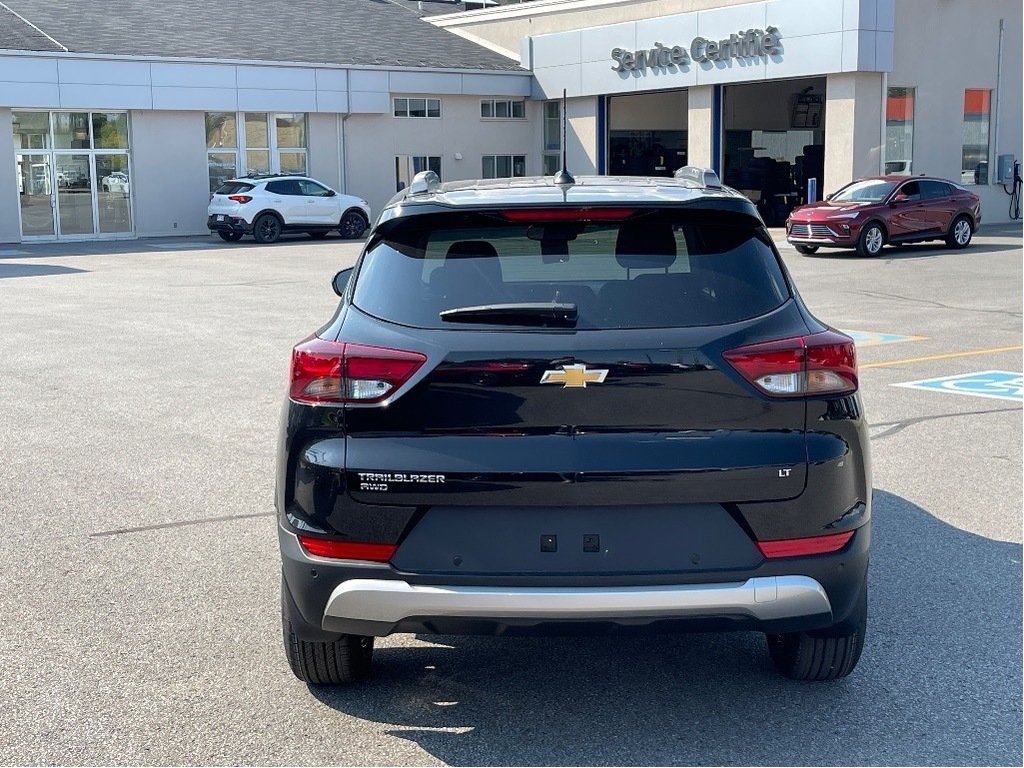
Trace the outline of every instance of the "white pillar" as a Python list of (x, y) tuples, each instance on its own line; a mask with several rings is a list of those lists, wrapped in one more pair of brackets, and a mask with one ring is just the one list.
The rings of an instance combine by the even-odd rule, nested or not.
[(826, 87), (825, 128), (825, 155), (823, 189), (818, 194), (823, 197), (859, 177), (877, 175), (883, 150), (881, 80), (881, 73), (856, 72), (828, 75)]
[(713, 155), (714, 140), (713, 131), (714, 122), (713, 115), (713, 104), (714, 86), (693, 86), (688, 89), (687, 144), (687, 161), (689, 165), (709, 168), (715, 165)]

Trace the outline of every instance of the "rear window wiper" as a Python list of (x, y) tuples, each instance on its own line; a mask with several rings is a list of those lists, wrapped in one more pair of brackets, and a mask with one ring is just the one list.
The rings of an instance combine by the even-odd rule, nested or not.
[(452, 322), (549, 327), (575, 327), (578, 316), (578, 306), (574, 303), (550, 302), (541, 303), (526, 302), (522, 303), (493, 304), (453, 308), (440, 312), (441, 321)]

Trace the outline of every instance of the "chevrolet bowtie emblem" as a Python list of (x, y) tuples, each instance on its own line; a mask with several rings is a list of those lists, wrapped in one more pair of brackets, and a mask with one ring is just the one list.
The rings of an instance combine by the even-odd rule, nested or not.
[(608, 369), (592, 369), (588, 370), (585, 364), (562, 365), (561, 370), (551, 370), (545, 371), (541, 379), (540, 384), (555, 383), (562, 383), (564, 388), (585, 388), (588, 383), (603, 383), (608, 373)]

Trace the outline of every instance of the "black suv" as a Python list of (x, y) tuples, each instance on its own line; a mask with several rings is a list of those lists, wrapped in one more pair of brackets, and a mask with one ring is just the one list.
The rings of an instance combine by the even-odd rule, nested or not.
[(869, 451), (853, 341), (813, 317), (800, 298), (753, 204), (706, 172), (683, 168), (676, 179), (588, 177), (557, 185), (551, 177), (439, 184), (429, 171), (387, 204), (356, 266), (334, 279), (342, 299), (333, 320), (293, 349), (289, 400), (283, 413), (277, 475), (284, 645), (294, 675), (311, 684), (353, 683), (369, 674), (374, 638), (396, 632), (501, 634), (573, 631), (757, 630), (766, 633), (770, 655), (784, 675), (812, 681), (849, 675), (861, 654), (866, 623), (870, 503)]

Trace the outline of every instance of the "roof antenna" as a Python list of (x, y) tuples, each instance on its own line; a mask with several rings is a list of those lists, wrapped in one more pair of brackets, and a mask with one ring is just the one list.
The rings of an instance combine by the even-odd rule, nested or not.
[(567, 167), (566, 125), (567, 124), (566, 101), (566, 89), (563, 89), (563, 93), (561, 105), (562, 161), (562, 168), (554, 175), (554, 184), (563, 188), (563, 192), (568, 187), (575, 184), (575, 178), (568, 172)]

